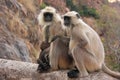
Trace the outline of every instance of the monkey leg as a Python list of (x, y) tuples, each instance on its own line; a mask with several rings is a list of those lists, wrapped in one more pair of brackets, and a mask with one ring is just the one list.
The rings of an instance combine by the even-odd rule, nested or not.
[(59, 56), (58, 51), (59, 53), (58, 48), (58, 44), (57, 46), (56, 42), (52, 42), (50, 46), (50, 54), (49, 52), (50, 65), (52, 69), (53, 70), (57, 70), (58, 68), (58, 64)]
[(88, 72), (93, 72), (99, 69), (100, 69), (99, 63), (97, 62), (96, 58), (87, 52), (86, 51), (85, 49), (79, 47), (75, 47), (72, 52), (72, 55), (75, 62), (75, 64), (77, 68), (80, 72), (80, 76), (83, 77), (88, 76)]
[(64, 41), (66, 40), (63, 41), (63, 38), (61, 39), (62, 38), (57, 38), (56, 40), (51, 43), (51, 47), (50, 50), (51, 48), (50, 53), (50, 63), (51, 67), (53, 70), (62, 69), (68, 69), (74, 66), (73, 61), (72, 55), (71, 57), (68, 53), (68, 48), (69, 50), (68, 45), (68, 41)]

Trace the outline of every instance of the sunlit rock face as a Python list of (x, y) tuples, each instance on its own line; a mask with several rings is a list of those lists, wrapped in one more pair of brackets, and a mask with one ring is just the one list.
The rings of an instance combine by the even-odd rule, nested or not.
[[(19, 6), (15, 7), (15, 5), (18, 5), (18, 1), (17, 3), (16, 0), (1, 0), (0, 3), (0, 58), (9, 59), (22, 61), (31, 62), (31, 59), (30, 55), (26, 42), (25, 38), (26, 38), (28, 34), (27, 33), (27, 26), (25, 26), (21, 19), (21, 17), (20, 19), (17, 15), (17, 11), (21, 8)], [(13, 3), (11, 2), (9, 1), (13, 1)], [(23, 17), (22, 13), (21, 14)], [(21, 10), (20, 12), (22, 12)]]
[(109, 0), (107, 1), (111, 3), (116, 2), (116, 0)]
[(44, 0), (42, 1), (56, 8), (61, 14), (66, 12), (67, 10), (66, 4), (66, 0)]
[(21, 39), (14, 36), (13, 38), (13, 35), (11, 33), (3, 28), (5, 26), (0, 26), (0, 58), (8, 59), (17, 60), (29, 62), (31, 62), (31, 60), (29, 56), (29, 52), (24, 41)]
[(108, 0), (108, 2), (112, 3), (116, 2), (120, 2), (120, 0)]
[(102, 6), (100, 5), (102, 5), (108, 2), (107, 0), (72, 0), (74, 5), (79, 6), (83, 6), (84, 5), (98, 9)]

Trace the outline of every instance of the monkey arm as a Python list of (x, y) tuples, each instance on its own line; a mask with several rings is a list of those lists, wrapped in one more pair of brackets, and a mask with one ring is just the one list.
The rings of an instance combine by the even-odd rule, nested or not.
[(69, 42), (70, 40), (71, 39), (66, 36), (56, 35), (52, 37), (51, 42), (55, 41), (58, 37), (59, 38), (65, 40)]
[(89, 45), (89, 43), (90, 43), (88, 38), (84, 31), (81, 29), (78, 28), (80, 27), (74, 27), (72, 30), (72, 38), (76, 40), (78, 43), (79, 47), (83, 48), (87, 45)]
[[(72, 36), (76, 38), (75, 39), (79, 42), (77, 46), (79, 46), (79, 47), (84, 49), (85, 50), (90, 54), (93, 56), (95, 56), (90, 46), (90, 42), (88, 37), (87, 37), (86, 33), (81, 30), (77, 28), (72, 30), (74, 31), (73, 32)], [(78, 31), (77, 32), (77, 30), (78, 30)]]
[(50, 47), (50, 43), (46, 42), (42, 42), (40, 46), (40, 49), (43, 51), (49, 47)]
[(79, 42), (79, 44), (78, 45), (83, 48), (88, 45), (89, 45), (89, 40), (85, 34), (86, 33), (83, 33), (78, 35), (77, 33), (77, 36), (76, 36)]
[(43, 37), (43, 42), (47, 42), (48, 43), (49, 38), (50, 34), (49, 30), (50, 26), (49, 25), (45, 25), (42, 29)]
[(50, 43), (48, 41), (50, 32), (49, 34), (49, 27), (51, 26), (47, 25), (48, 26), (45, 25), (42, 29), (42, 36), (43, 38), (42, 43), (40, 47), (40, 48), (42, 51), (49, 47), (50, 45)]
[(50, 42), (50, 43), (54, 41), (58, 38), (60, 38), (60, 36), (57, 36), (57, 35), (53, 37), (52, 38)]

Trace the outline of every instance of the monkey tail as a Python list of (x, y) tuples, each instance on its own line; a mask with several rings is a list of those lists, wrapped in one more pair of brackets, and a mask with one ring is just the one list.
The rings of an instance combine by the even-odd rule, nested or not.
[(102, 66), (102, 70), (106, 73), (116, 78), (120, 79), (120, 73), (116, 72), (115, 72), (111, 70), (104, 64)]

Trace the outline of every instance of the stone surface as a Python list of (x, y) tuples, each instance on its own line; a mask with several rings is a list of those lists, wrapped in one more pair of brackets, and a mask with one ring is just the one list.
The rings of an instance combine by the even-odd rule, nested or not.
[(55, 7), (60, 13), (65, 13), (67, 10), (66, 4), (66, 0), (44, 0), (42, 1), (50, 5), (51, 6)]
[(82, 78), (71, 79), (67, 77), (66, 73), (69, 72), (65, 70), (57, 71), (50, 72), (44, 73), (39, 73), (36, 71), (37, 69), (38, 64), (31, 63), (25, 62), (23, 62), (11, 60), (0, 59), (0, 80), (119, 80), (117, 79), (116, 79), (102, 72), (97, 72), (90, 74), (90, 76)]
[[(36, 12), (32, 12), (33, 10), (31, 9), (37, 9), (34, 3), (28, 6), (29, 2), (33, 1), (32, 0), (28, 1), (29, 0), (0, 0), (0, 58), (16, 60), (23, 61), (32, 62), (30, 61), (35, 62), (36, 60), (35, 58), (39, 55), (40, 49), (40, 39), (39, 28), (37, 24), (37, 22), (35, 16), (38, 13)], [(27, 4), (25, 5), (26, 4), (22, 4), (26, 2)], [(17, 1), (22, 1), (21, 3)], [(33, 7), (29, 9), (28, 7)], [(34, 28), (33, 26), (34, 24)]]

